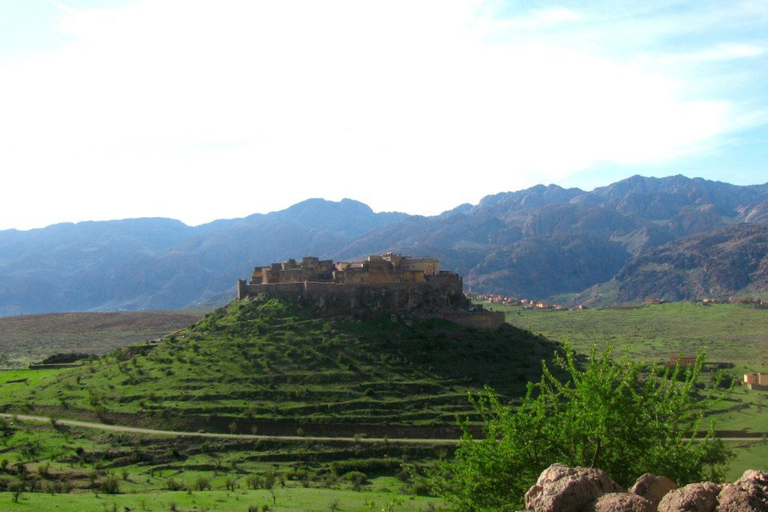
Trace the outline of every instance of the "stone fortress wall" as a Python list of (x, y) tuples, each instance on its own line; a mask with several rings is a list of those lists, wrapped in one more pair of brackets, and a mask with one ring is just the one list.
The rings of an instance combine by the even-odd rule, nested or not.
[(241, 279), (237, 285), (237, 299), (263, 294), (301, 299), (306, 304), (316, 307), (319, 313), (328, 316), (363, 311), (391, 314), (442, 318), (479, 329), (495, 329), (504, 324), (504, 314), (485, 311), (480, 308), (470, 308), (471, 304), (464, 294), (462, 278), (456, 273), (440, 270), (438, 260), (430, 258), (418, 259), (389, 253), (370, 257), (364, 262), (336, 262), (310, 257), (304, 257), (300, 263), (292, 259), (265, 267), (255, 267), (250, 283)]

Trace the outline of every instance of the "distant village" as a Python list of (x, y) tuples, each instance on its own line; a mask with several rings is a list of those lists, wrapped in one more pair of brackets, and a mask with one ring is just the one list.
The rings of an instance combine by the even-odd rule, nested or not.
[(484, 302), (488, 304), (508, 306), (521, 306), (527, 308), (552, 310), (561, 311), (566, 311), (570, 309), (575, 309), (582, 310), (588, 308), (583, 305), (579, 305), (573, 308), (569, 308), (565, 306), (544, 301), (529, 299), (523, 299), (497, 294), (483, 294), (473, 293), (469, 295), (471, 299), (480, 302)]
[[(513, 306), (520, 306), (525, 308), (536, 309), (561, 311), (576, 310), (583, 310), (588, 309), (586, 305), (581, 304), (570, 308), (563, 305), (553, 303), (546, 301), (531, 299), (524, 299), (498, 294), (487, 294), (473, 293), (468, 295), (476, 301), (494, 305)], [(738, 297), (734, 296), (726, 299), (720, 298), (704, 298), (692, 302), (698, 302), (704, 306), (719, 304), (733, 304), (752, 305), (757, 308), (764, 308), (768, 309), (768, 300), (751, 297)], [(643, 304), (650, 305), (664, 304), (670, 301), (657, 297), (650, 297), (645, 300)], [(622, 308), (622, 306), (612, 306), (612, 308)]]

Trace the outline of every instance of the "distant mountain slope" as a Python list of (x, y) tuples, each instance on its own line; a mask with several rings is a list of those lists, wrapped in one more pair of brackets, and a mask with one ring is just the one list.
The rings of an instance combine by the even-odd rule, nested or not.
[(678, 300), (690, 298), (716, 297), (725, 298), (735, 294), (745, 294), (768, 290), (768, 225), (737, 224), (728, 227), (680, 239), (654, 249), (628, 263), (617, 273), (615, 280), (618, 285), (618, 300), (623, 302), (640, 300), (650, 297), (657, 297), (668, 300)]
[(609, 280), (630, 257), (620, 244), (597, 237), (583, 234), (557, 234), (557, 235), (527, 238), (489, 255), (481, 264), (474, 268), (465, 281), (475, 290), (521, 297), (535, 297), (546, 298), (557, 294), (578, 292), (597, 283)]
[[(389, 251), (439, 258), (443, 267), (460, 273), (474, 290), (544, 299), (579, 292), (612, 280), (618, 270), (633, 258), (662, 257), (654, 249), (682, 238), (722, 229), (738, 223), (768, 224), (768, 185), (739, 186), (680, 176), (653, 178), (635, 176), (590, 192), (551, 185), (485, 196), (477, 205), (461, 205), (438, 216), (426, 217), (395, 213), (374, 213), (367, 205), (348, 199), (336, 202), (313, 198), (281, 211), (190, 227), (171, 219), (143, 219), (58, 225), (31, 231), (0, 231), (0, 316), (48, 312), (175, 308), (204, 303), (223, 303), (233, 297), (235, 280), (247, 277), (254, 266), (310, 255), (338, 260), (355, 259)], [(696, 287), (683, 287), (678, 296), (688, 297)]]
[(55, 312), (178, 308), (213, 301), (224, 302), (234, 295), (234, 285), (237, 279), (249, 275), (253, 266), (310, 254), (325, 254), (346, 245), (351, 238), (408, 217), (397, 213), (374, 213), (367, 205), (347, 199), (337, 203), (321, 200), (308, 200), (283, 211), (241, 219), (223, 220), (197, 227), (190, 227), (172, 219), (143, 219), (56, 225), (31, 231), (0, 230), (0, 316)]

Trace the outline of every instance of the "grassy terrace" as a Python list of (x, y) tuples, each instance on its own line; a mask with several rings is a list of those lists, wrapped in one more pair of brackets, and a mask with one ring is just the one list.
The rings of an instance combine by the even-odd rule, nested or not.
[[(523, 391), (528, 380), (538, 379), (541, 359), (551, 357), (556, 345), (512, 327), (495, 333), (480, 332), (437, 321), (393, 322), (391, 318), (317, 320), (310, 312), (273, 300), (250, 300), (231, 304), (160, 343), (121, 348), (76, 368), (0, 372), (0, 408), (5, 411), (175, 429), (267, 434), (399, 437), (457, 436), (455, 416), (473, 413), (465, 395), (487, 383), (512, 397)], [(395, 511), (410, 512), (436, 510), (443, 502), (427, 495), (402, 468), (444, 455), (447, 447), (424, 444), (301, 441), (225, 440), (112, 433), (65, 426), (59, 423), (25, 423), (15, 419), (0, 422), (0, 503), (22, 510), (167, 510)]]
[(466, 394), (487, 384), (512, 397), (523, 392), (527, 381), (538, 379), (541, 359), (550, 357), (556, 347), (546, 340), (512, 328), (497, 332), (480, 332), (439, 321), (392, 322), (389, 316), (369, 319), (342, 318), (331, 321), (313, 318), (310, 312), (275, 301), (248, 301), (237, 302), (208, 315), (205, 319), (158, 344), (147, 344), (115, 350), (110, 355), (76, 368), (27, 376), (13, 372), (0, 374), (0, 406), (7, 411), (39, 413), (181, 429), (232, 432), (322, 433), (351, 435), (358, 432), (387, 435), (387, 429), (421, 427), (427, 432), (437, 427), (454, 427), (456, 415), (472, 414)]
[(391, 502), (401, 512), (434, 510), (442, 504), (441, 499), (417, 495), (423, 492), (400, 466), (408, 460), (432, 456), (431, 449), (417, 446), (374, 445), (362, 450), (356, 446), (338, 446), (309, 443), (284, 444), (273, 442), (223, 441), (113, 434), (46, 424), (17, 422), (0, 422), (0, 509), (38, 511), (101, 511), (105, 510), (168, 511), (178, 510), (257, 511), (269, 510), (295, 512), (332, 510), (369, 511), (367, 503), (375, 502), (379, 510)]

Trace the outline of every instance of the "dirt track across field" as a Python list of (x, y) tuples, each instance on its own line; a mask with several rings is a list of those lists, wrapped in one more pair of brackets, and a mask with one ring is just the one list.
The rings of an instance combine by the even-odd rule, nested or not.
[[(458, 443), (458, 439), (391, 438), (372, 438), (361, 436), (349, 437), (278, 435), (233, 434), (160, 430), (63, 419), (53, 419), (49, 417), (28, 415), (0, 413), (0, 417), (4, 418), (55, 424), (67, 426), (146, 435), (179, 437), (177, 436), (249, 440), (260, 440), (290, 442), (336, 442), (359, 443), (388, 443), (411, 444), (444, 445), (454, 445)], [(747, 442), (759, 442), (766, 439), (767, 434), (754, 434), (750, 437), (741, 437), (735, 436), (719, 437), (724, 441)]]
[(397, 438), (370, 438), (362, 436), (348, 437), (293, 436), (289, 435), (282, 436), (272, 435), (237, 434), (175, 431), (150, 429), (63, 419), (53, 419), (49, 417), (17, 414), (0, 413), (0, 417), (10, 419), (48, 423), (66, 426), (95, 429), (118, 432), (160, 436), (169, 436), (176, 437), (180, 436), (247, 440), (255, 440), (307, 442), (337, 442), (360, 443), (386, 443), (444, 445), (457, 444), (458, 439), (425, 439), (413, 438), (409, 439)]

